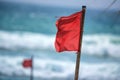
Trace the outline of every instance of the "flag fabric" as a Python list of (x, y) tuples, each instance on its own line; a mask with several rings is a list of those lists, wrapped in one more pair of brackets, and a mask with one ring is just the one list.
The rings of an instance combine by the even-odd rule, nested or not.
[(80, 39), (81, 41), (80, 36), (81, 32), (80, 28), (81, 30), (81, 24), (83, 11), (79, 11), (81, 12), (77, 12), (69, 16), (66, 16), (62, 17), (56, 21), (56, 26), (58, 31), (57, 31), (55, 43), (55, 47), (57, 52), (68, 51), (79, 51), (80, 49)]
[(24, 63), (22, 64), (24, 68), (28, 68), (32, 67), (32, 60), (30, 59), (26, 59), (22, 62)]

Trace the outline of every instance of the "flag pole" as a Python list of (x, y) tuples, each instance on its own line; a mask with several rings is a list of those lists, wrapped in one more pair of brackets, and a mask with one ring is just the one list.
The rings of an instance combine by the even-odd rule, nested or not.
[(31, 58), (32, 62), (31, 69), (31, 73), (30, 80), (33, 80), (33, 61), (34, 57), (32, 55)]
[(83, 30), (84, 24), (84, 20), (86, 8), (86, 6), (82, 6), (82, 12), (83, 10), (82, 19), (80, 23), (81, 24), (80, 27), (81, 25), (80, 30), (80, 40), (81, 38), (80, 43), (80, 47), (79, 45), (80, 51), (77, 52), (76, 67), (75, 70), (75, 75), (74, 80), (78, 80), (79, 76), (79, 68), (80, 64), (81, 52), (82, 40)]

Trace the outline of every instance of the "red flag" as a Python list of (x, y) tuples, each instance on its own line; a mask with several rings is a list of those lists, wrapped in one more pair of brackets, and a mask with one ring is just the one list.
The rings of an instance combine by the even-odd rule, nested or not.
[(24, 68), (27, 68), (32, 67), (32, 60), (30, 59), (26, 59), (22, 62), (24, 63), (22, 64)]
[(69, 16), (63, 17), (61, 17), (61, 18), (57, 20), (56, 25), (58, 31), (57, 31), (55, 43), (55, 47), (57, 52), (68, 51), (79, 51), (80, 49), (80, 39), (81, 41), (80, 37), (81, 29), (80, 31), (81, 27), (82, 15), (83, 11), (79, 11), (81, 12), (77, 12)]

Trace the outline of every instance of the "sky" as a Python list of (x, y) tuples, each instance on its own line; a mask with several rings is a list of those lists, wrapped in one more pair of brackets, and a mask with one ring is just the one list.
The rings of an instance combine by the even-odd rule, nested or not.
[[(22, 3), (27, 3), (41, 5), (47, 5), (54, 6), (69, 7), (82, 7), (80, 6), (85, 5), (89, 8), (96, 9), (103, 9), (108, 8), (110, 6), (110, 8), (111, 9), (115, 9), (120, 10), (120, 0), (0, 0), (3, 1), (15, 2)], [(113, 3), (114, 1), (114, 3), (111, 7), (110, 5)]]

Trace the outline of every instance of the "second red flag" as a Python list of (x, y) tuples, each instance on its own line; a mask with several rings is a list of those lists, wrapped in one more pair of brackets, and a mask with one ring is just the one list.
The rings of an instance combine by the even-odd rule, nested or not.
[(22, 62), (24, 63), (22, 64), (24, 68), (27, 68), (32, 67), (32, 60), (30, 59), (26, 59)]

